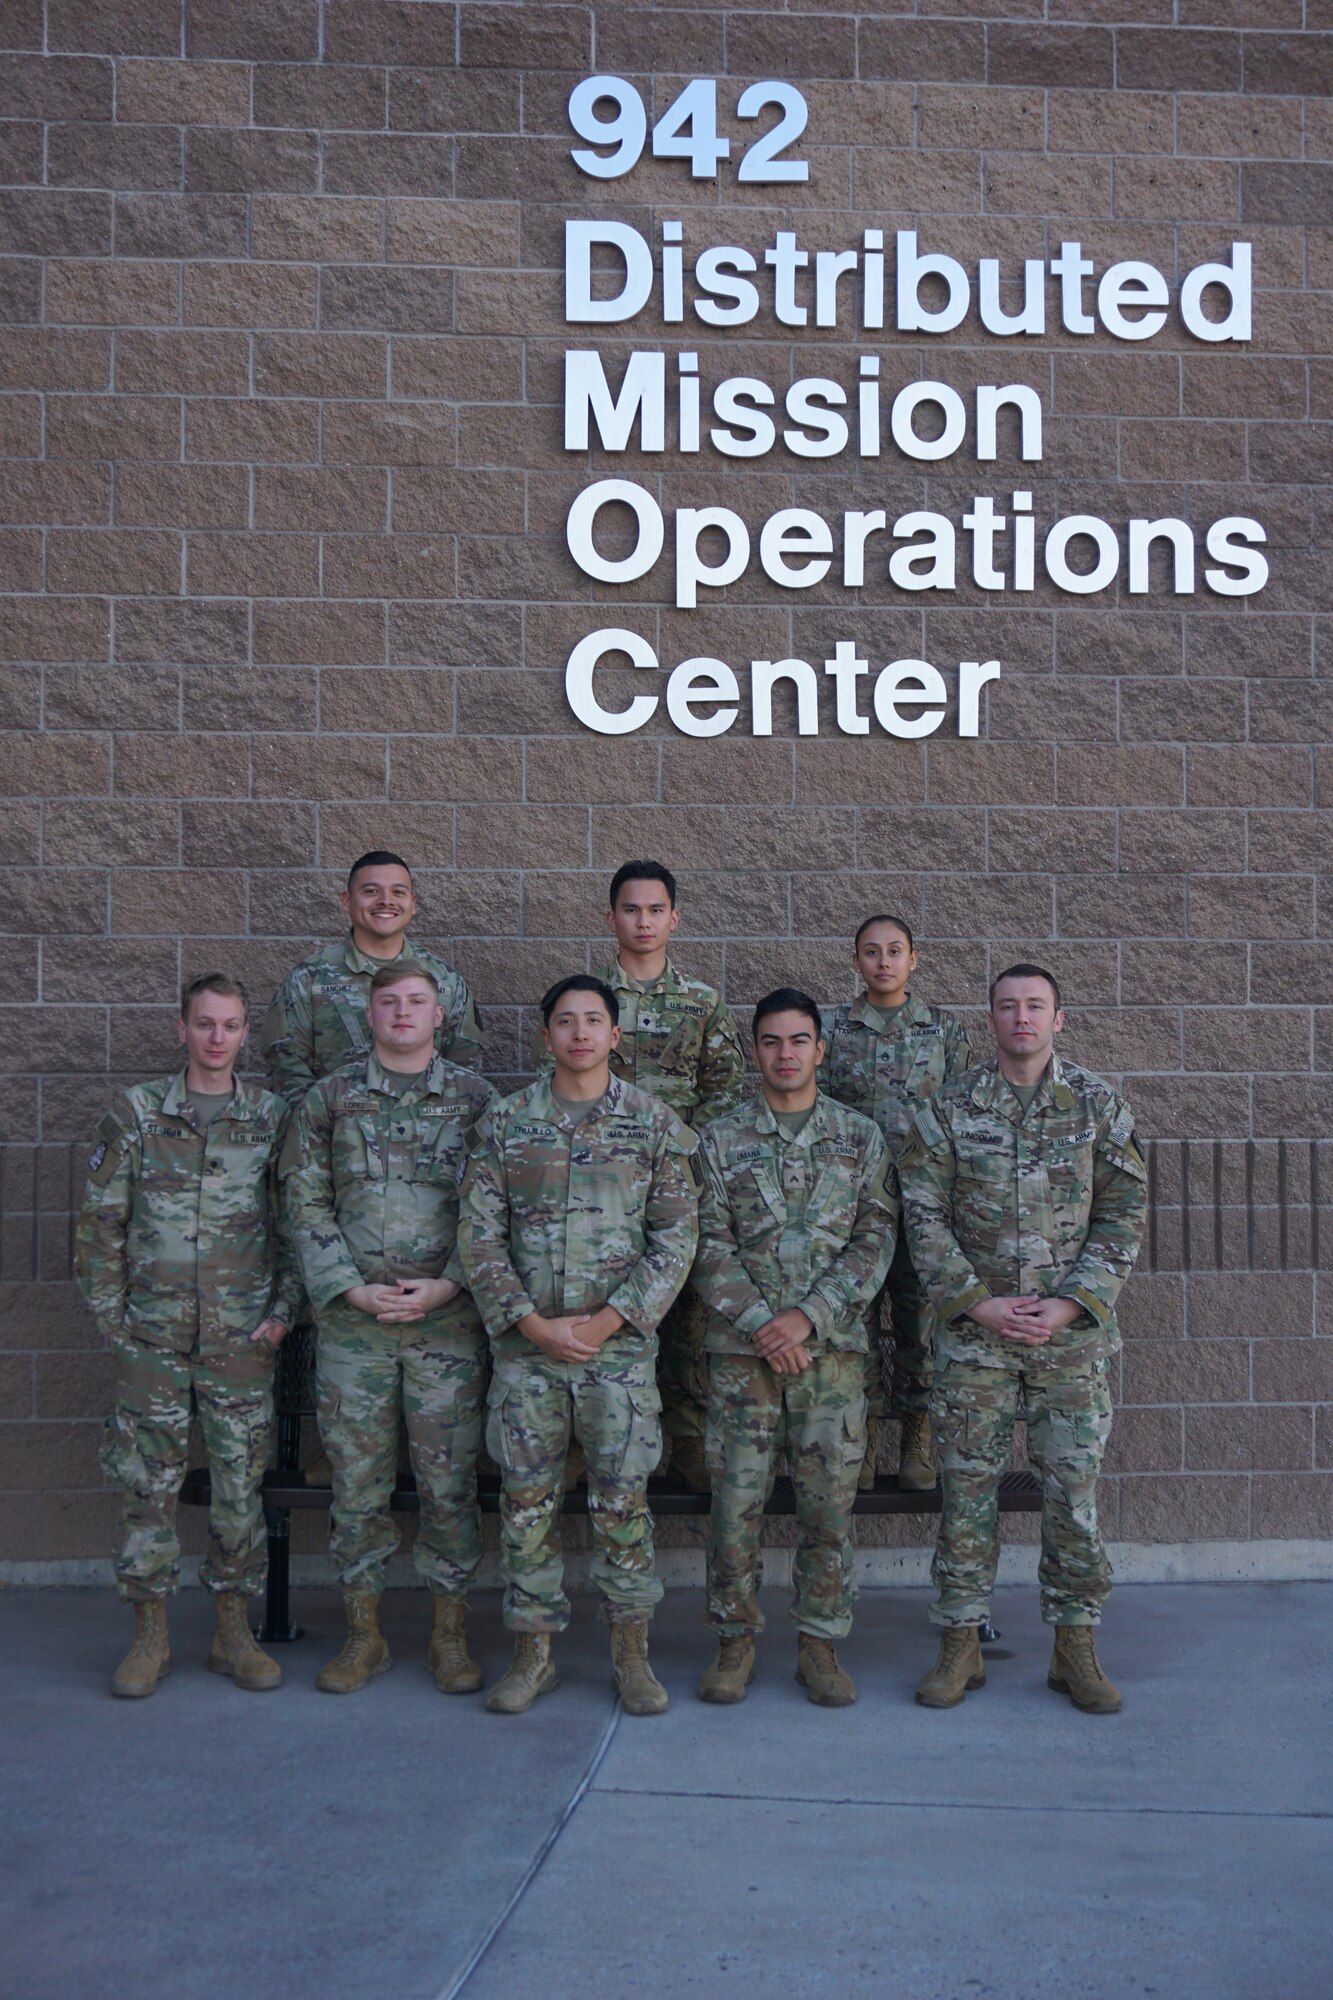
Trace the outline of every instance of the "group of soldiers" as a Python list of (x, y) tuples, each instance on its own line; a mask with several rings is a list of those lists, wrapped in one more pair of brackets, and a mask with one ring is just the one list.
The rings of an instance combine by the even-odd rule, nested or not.
[(679, 917), (675, 877), (656, 861), (628, 861), (612, 879), (607, 919), (617, 950), (603, 974), (565, 977), (544, 995), (536, 1080), (502, 1101), (481, 1074), (482, 1026), (461, 976), (405, 937), (417, 904), (402, 858), (377, 850), (356, 861), (341, 899), (351, 930), (288, 975), (262, 1027), (270, 1090), (236, 1075), (249, 1030), (243, 987), (222, 973), (193, 980), (181, 999), (182, 1068), (121, 1093), (98, 1126), (78, 1233), (79, 1281), (116, 1359), (103, 1467), (125, 1496), (117, 1584), (135, 1612), (134, 1641), (111, 1681), (117, 1695), (147, 1696), (170, 1669), (166, 1604), (180, 1577), (175, 1512), (195, 1408), (211, 1473), (210, 1536), (200, 1580), (217, 1598), (209, 1667), (249, 1690), (277, 1688), (282, 1673), (251, 1635), (246, 1600), (264, 1589), (266, 1545), (260, 1488), (272, 1441), (275, 1350), (302, 1314), (314, 1313), (318, 1426), (332, 1484), (331, 1548), (344, 1595), (347, 1638), (317, 1685), (350, 1694), (392, 1666), (378, 1611), (397, 1537), (390, 1507), (403, 1428), (421, 1504), (413, 1561), (434, 1596), (428, 1666), (447, 1695), (482, 1689), (465, 1615), (482, 1548), (475, 1469), (483, 1445), (501, 1469), (501, 1560), (514, 1658), (485, 1705), (518, 1714), (558, 1683), (551, 1640), (569, 1621), (558, 1524), (567, 1488), (587, 1480), (593, 1580), (610, 1626), (613, 1675), (627, 1713), (660, 1714), (669, 1700), (648, 1659), (649, 1620), (660, 1597), (646, 1484), (669, 1440), (671, 1473), (712, 1497), (705, 1610), (718, 1647), (697, 1688), (706, 1702), (743, 1701), (756, 1667), (763, 1512), (782, 1458), (795, 1488), (797, 1677), (812, 1702), (842, 1707), (856, 1691), (834, 1648), (850, 1632), (854, 1586), (850, 1523), (858, 1487), (874, 1484), (889, 1414), (900, 1420), (899, 1483), (943, 1491), (933, 1575), (940, 1649), (916, 1699), (949, 1708), (985, 1681), (980, 1644), (998, 1563), (998, 1490), (1020, 1414), (1042, 1486), (1041, 1610), (1056, 1630), (1048, 1683), (1089, 1713), (1120, 1708), (1092, 1641), (1111, 1577), (1096, 1519), (1096, 1481), (1110, 1425), (1116, 1296), (1133, 1263), (1146, 1212), (1146, 1176), (1128, 1105), (1109, 1084), (1054, 1052), (1063, 1017), (1056, 979), (1035, 964), (1012, 965), (990, 988), (993, 1055), (976, 1061), (961, 1023), (911, 989), (917, 954), (906, 921), (873, 915), (854, 939), (859, 999), (828, 1012), (792, 986), (761, 999), (751, 1022), (759, 1089), (747, 1097), (743, 1042), (720, 995), (668, 956)]

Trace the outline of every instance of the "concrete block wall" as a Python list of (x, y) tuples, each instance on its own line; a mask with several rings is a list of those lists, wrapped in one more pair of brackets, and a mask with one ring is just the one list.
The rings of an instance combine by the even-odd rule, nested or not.
[[(6, 865), (0, 979), (0, 1558), (102, 1554), (109, 1520), (93, 1456), (107, 1367), (68, 1288), (68, 1214), (79, 1152), (113, 1081), (170, 1065), (177, 982), (217, 963), (241, 972), (261, 1009), (286, 966), (335, 926), (338, 877), (362, 846), (389, 843), (418, 865), (423, 928), (468, 973), (486, 1012), (497, 1079), (521, 1075), (535, 997), (555, 972), (597, 961), (606, 876), (629, 851), (661, 853), (685, 888), (680, 953), (743, 1007), (780, 976), (844, 998), (851, 927), (868, 908), (898, 906), (921, 930), (923, 992), (975, 1011), (990, 973), (1019, 952), (1050, 962), (1068, 988), (1071, 1050), (1130, 1085), (1144, 1132), (1162, 1145), (1155, 1260), (1130, 1286), (1110, 1528), (1131, 1540), (1327, 1535), (1333, 1523), (1328, 1245), (1305, 1143), (1332, 1129), (1333, 985), (1327, 808), (1333, 801), (1328, 437), (1333, 409), (1333, 15), (1315, 0), (933, 0), (752, 8), (343, 0), (3, 0), (0, 19), (0, 848)], [(1255, 337), (1219, 352), (1171, 324), (1147, 349), (1061, 334), (1000, 344), (970, 319), (943, 342), (875, 335), (886, 379), (1030, 380), (1046, 408), (1044, 461), (1023, 471), (1039, 513), (1263, 520), (1273, 578), (1255, 599), (987, 594), (786, 593), (752, 576), (698, 612), (587, 582), (563, 544), (571, 496), (601, 470), (643, 476), (647, 460), (561, 448), (562, 256), (564, 218), (605, 211), (647, 229), (680, 215), (687, 241), (763, 244), (789, 226), (814, 248), (915, 226), (925, 248), (1017, 266), (1076, 235), (1096, 262), (1144, 256), (1172, 279), (1242, 238), (1255, 244)], [(664, 722), (621, 741), (591, 737), (568, 713), (562, 671), (572, 642), (611, 621), (643, 631), (663, 658), (821, 657), (848, 634), (872, 660), (1000, 658), (980, 741), (801, 738), (781, 707), (775, 736), (689, 741)], [(797, 79), (808, 96), (810, 183), (777, 190), (692, 182), (680, 162), (646, 160), (625, 182), (591, 182), (569, 163), (568, 92), (594, 70), (631, 77), (658, 111), (690, 77)], [(778, 506), (960, 508), (1011, 469), (846, 460), (822, 473), (778, 450), (756, 471), (705, 453), (661, 466), (663, 505), (726, 502), (757, 523)], [(779, 382), (870, 344), (856, 329), (792, 334), (767, 320), (716, 341), (715, 357)], [(707, 343), (647, 316), (603, 349)], [(1178, 1142), (1189, 1141), (1194, 1179), (1181, 1197)]]

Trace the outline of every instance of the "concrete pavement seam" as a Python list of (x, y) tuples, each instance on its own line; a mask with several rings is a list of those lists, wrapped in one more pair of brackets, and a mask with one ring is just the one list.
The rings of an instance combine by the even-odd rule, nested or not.
[(593, 1782), (615, 1736), (621, 1713), (621, 1704), (617, 1694), (595, 1750), (573, 1793), (542, 1841), (512, 1892), (463, 1966), (437, 1996), (437, 2000), (456, 2000), (515, 1911), (542, 1868)]
[(1013, 1802), (959, 1801), (892, 1797), (872, 1798), (852, 1796), (828, 1797), (816, 1795), (721, 1792), (697, 1788), (675, 1789), (657, 1787), (599, 1786), (597, 1797), (653, 1798), (703, 1800), (752, 1804), (776, 1803), (818, 1807), (855, 1807), (870, 1810), (894, 1808), (956, 1812), (997, 1812), (1009, 1817), (1019, 1814), (1089, 1814), (1124, 1816), (1211, 1817), (1227, 1819), (1333, 1821), (1333, 1810), (1298, 1809), (1286, 1812), (1239, 1808), (1170, 1807), (1151, 1805), (1073, 1804), (1027, 1805)]

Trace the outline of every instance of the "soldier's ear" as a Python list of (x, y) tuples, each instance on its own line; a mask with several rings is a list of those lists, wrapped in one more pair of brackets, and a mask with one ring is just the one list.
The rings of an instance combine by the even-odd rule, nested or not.
[(1061, 1031), (1065, 1022), (1065, 1014), (1062, 1007), (1056, 1010), (1053, 1022), (1053, 1033), (1057, 1033)]
[(669, 923), (669, 934), (674, 934), (678, 926), (680, 919), (680, 913), (679, 908), (673, 905), (670, 916)]
[(178, 1019), (178, 1043), (184, 1047), (187, 1038), (186, 1033), (186, 1023), (183, 1017)]
[(344, 914), (350, 915), (351, 911), (350, 890), (345, 886), (339, 893), (339, 900), (340, 906)]
[(610, 1046), (613, 1050), (618, 1047), (621, 1039), (621, 1029), (618, 1023), (613, 1025), (611, 1031)]

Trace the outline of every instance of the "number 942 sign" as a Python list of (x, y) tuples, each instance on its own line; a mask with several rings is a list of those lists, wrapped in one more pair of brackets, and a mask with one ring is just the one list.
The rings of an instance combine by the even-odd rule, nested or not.
[[(601, 75), (583, 80), (573, 91), (568, 106), (571, 126), (590, 146), (571, 150), (574, 162), (584, 173), (604, 181), (626, 175), (642, 157), (648, 138), (647, 112), (639, 89), (620, 77)], [(791, 183), (809, 180), (808, 160), (781, 157), (804, 134), (808, 110), (801, 92), (784, 81), (762, 81), (745, 88), (735, 108), (739, 120), (757, 120), (772, 106), (779, 118), (744, 150), (737, 169), (737, 180), (752, 183)], [(731, 157), (731, 141), (717, 133), (717, 83), (710, 79), (691, 80), (651, 128), (651, 155), (689, 160), (692, 178), (711, 179), (717, 175), (721, 162)]]

